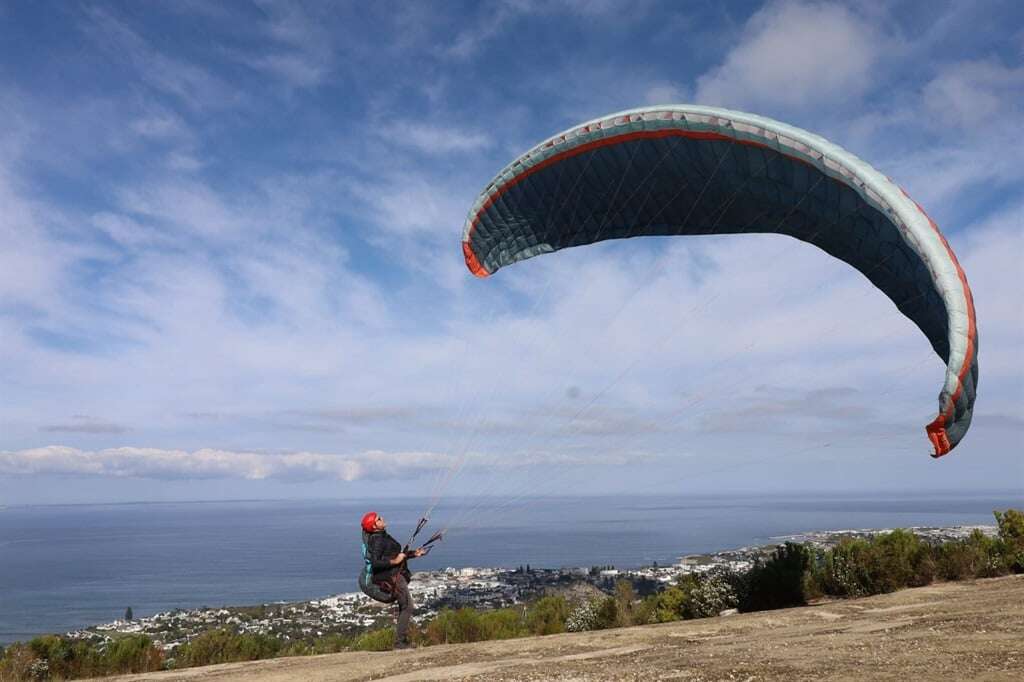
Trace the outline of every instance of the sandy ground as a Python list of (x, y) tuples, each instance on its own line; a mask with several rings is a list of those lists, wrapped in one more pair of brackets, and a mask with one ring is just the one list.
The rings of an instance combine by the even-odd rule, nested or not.
[(386, 680), (392, 682), (439, 680), (510, 681), (515, 680), (841, 680), (890, 679), (916, 682), (920, 680), (1024, 680), (1024, 575), (972, 582), (948, 583), (856, 600), (836, 601), (798, 608), (641, 627), (380, 653), (360, 652), (261, 661), (114, 678), (118, 680), (182, 680), (220, 682), (251, 679), (257, 682)]

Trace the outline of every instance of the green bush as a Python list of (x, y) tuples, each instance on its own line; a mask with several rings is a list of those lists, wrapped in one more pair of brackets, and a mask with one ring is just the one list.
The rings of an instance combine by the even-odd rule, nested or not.
[(320, 654), (338, 653), (347, 650), (352, 647), (354, 641), (350, 638), (336, 633), (318, 638), (313, 642), (310, 653), (315, 655)]
[(481, 629), (485, 638), (489, 640), (506, 639), (522, 636), (524, 632), (522, 620), (517, 609), (508, 608), (482, 612), (480, 615)]
[(479, 614), (469, 607), (456, 610), (444, 609), (425, 627), (426, 639), (433, 644), (462, 643), (479, 641), (484, 639), (484, 631)]
[(656, 622), (670, 622), (682, 619), (684, 605), (688, 598), (688, 594), (678, 586), (670, 586), (661, 592), (654, 595), (645, 600), (648, 604), (645, 609), (651, 614), (649, 620)]
[(843, 538), (840, 543), (827, 552), (823, 564), (816, 573), (816, 580), (826, 594), (841, 597), (853, 597), (860, 596), (866, 592), (864, 586), (860, 568), (862, 563), (859, 556), (866, 551), (867, 542), (863, 540)]
[(547, 635), (565, 632), (565, 627), (569, 612), (569, 605), (562, 596), (548, 596), (540, 599), (530, 606), (526, 613), (525, 618), (526, 627), (531, 635)]
[(618, 606), (615, 597), (608, 596), (600, 599), (597, 605), (597, 616), (595, 622), (595, 629), (599, 630), (617, 627), (619, 621)]
[(994, 514), (997, 522), (999, 538), (1002, 544), (1001, 551), (1004, 557), (1004, 564), (1008, 570), (1018, 573), (1024, 573), (1024, 511), (1015, 509), (1009, 509), (1004, 512), (995, 511)]
[(275, 657), (282, 650), (282, 642), (271, 636), (259, 634), (237, 634), (225, 629), (208, 630), (178, 649), (175, 658), (177, 667), (189, 667), (231, 662), (257, 660)]
[(501, 609), (482, 612), (467, 607), (456, 610), (444, 609), (436, 617), (426, 624), (419, 638), (425, 644), (463, 643), (496, 639), (505, 639), (521, 636), (526, 633), (519, 610), (513, 609)]
[(803, 605), (807, 602), (811, 576), (812, 554), (805, 545), (789, 542), (778, 547), (769, 559), (754, 566), (748, 574), (748, 589), (740, 606), (743, 611), (765, 610)]
[(162, 651), (156, 647), (148, 637), (141, 635), (128, 635), (116, 639), (107, 646), (103, 656), (105, 674), (118, 674), (147, 672), (162, 669), (164, 659)]
[(824, 559), (815, 575), (816, 581), (823, 593), (843, 597), (856, 597), (889, 592), (909, 587), (929, 584), (936, 577), (937, 568), (934, 549), (909, 531), (898, 529), (869, 539), (845, 539), (826, 553)]
[(1002, 541), (991, 538), (976, 529), (964, 540), (945, 543), (939, 548), (937, 561), (939, 575), (950, 580), (958, 580), (1001, 575), (1007, 571), (1006, 558)]
[(615, 597), (615, 625), (618, 627), (628, 627), (635, 624), (634, 606), (637, 598), (632, 583), (627, 580), (620, 580), (616, 582)]
[(300, 640), (290, 642), (285, 644), (278, 654), (281, 657), (292, 657), (312, 655), (315, 653), (313, 645), (305, 641)]
[(689, 574), (681, 577), (676, 584), (667, 588), (661, 592), (648, 598), (651, 603), (645, 608), (653, 613), (651, 619), (655, 622), (671, 622), (686, 618), (689, 611), (690, 595), (696, 584), (696, 578)]
[(658, 623), (656, 612), (658, 592), (654, 591), (644, 598), (634, 606), (634, 624), (639, 625)]
[(46, 635), (35, 638), (26, 644), (15, 644), (7, 648), (0, 660), (0, 680), (72, 679), (114, 674), (148, 672), (161, 669), (164, 663), (163, 654), (147, 637), (140, 635), (129, 635), (117, 637), (109, 642), (97, 644), (85, 641), (69, 639), (55, 635)]
[(75, 652), (72, 642), (56, 635), (44, 635), (33, 639), (29, 642), (28, 646), (35, 658), (39, 660), (42, 664), (36, 664), (36, 676), (45, 669), (47, 678), (51, 677), (65, 678), (78, 676), (78, 663), (75, 659)]
[(5, 648), (0, 663), (0, 682), (16, 682), (33, 679), (33, 670), (41, 663), (46, 663), (43, 659), (38, 658), (30, 647), (21, 643), (15, 643)]
[(358, 637), (353, 644), (352, 648), (361, 651), (389, 651), (393, 649), (394, 645), (395, 633), (393, 628), (382, 628), (384, 629), (373, 630)]
[(934, 577), (935, 570), (930, 547), (909, 531), (898, 529), (888, 533), (881, 534), (871, 539), (869, 555), (872, 562), (871, 580), (870, 593), (887, 593), (910, 586), (920, 586), (930, 583)]

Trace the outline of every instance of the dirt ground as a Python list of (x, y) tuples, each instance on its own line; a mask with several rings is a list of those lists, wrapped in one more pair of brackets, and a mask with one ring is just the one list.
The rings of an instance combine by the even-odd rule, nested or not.
[(251, 679), (258, 682), (386, 680), (390, 682), (437, 680), (514, 681), (537, 680), (842, 680), (887, 679), (917, 682), (921, 680), (1024, 680), (1024, 575), (971, 582), (941, 584), (856, 600), (833, 601), (800, 608), (640, 627), (471, 644), (438, 646), (409, 651), (378, 653), (358, 652), (223, 665), (117, 678), (120, 682), (129, 680), (222, 682)]

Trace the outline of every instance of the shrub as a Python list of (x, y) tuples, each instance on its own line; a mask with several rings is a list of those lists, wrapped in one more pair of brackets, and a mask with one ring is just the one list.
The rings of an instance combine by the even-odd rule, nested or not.
[(993, 539), (976, 529), (964, 540), (945, 543), (938, 549), (938, 570), (941, 576), (950, 580), (959, 580), (1000, 575), (1006, 571), (1004, 548), (1002, 542)]
[(393, 650), (395, 634), (393, 628), (385, 628), (381, 629), (373, 630), (358, 637), (353, 644), (352, 649), (362, 651), (388, 651)]
[(51, 676), (60, 678), (75, 676), (74, 650), (71, 642), (55, 635), (43, 635), (29, 641), (28, 646), (35, 658), (41, 662), (34, 665), (33, 675), (37, 677), (43, 675), (42, 679), (47, 679)]
[(715, 572), (704, 575), (700, 578), (690, 592), (688, 608), (686, 609), (687, 617), (694, 618), (701, 618), (715, 616), (725, 610), (737, 607), (739, 602), (737, 592), (728, 576), (723, 573)]
[(569, 613), (569, 606), (565, 599), (559, 596), (548, 596), (540, 599), (531, 606), (525, 616), (526, 625), (530, 633), (534, 635), (544, 635), (561, 633), (565, 631), (565, 623)]
[(0, 681), (7, 682), (36, 679), (33, 675), (33, 668), (40, 663), (46, 663), (42, 659), (38, 658), (26, 644), (16, 643), (6, 648), (0, 662)]
[(619, 619), (617, 603), (614, 597), (609, 596), (600, 600), (597, 605), (597, 617), (594, 629), (607, 629), (616, 627)]
[(518, 611), (513, 609), (504, 609), (482, 612), (467, 607), (456, 610), (444, 609), (425, 626), (420, 639), (427, 644), (462, 643), (480, 641), (491, 639), (505, 639), (523, 635), (522, 621)]
[(634, 603), (636, 600), (636, 595), (632, 583), (627, 580), (619, 580), (616, 584), (615, 594), (614, 598), (615, 602), (615, 625), (619, 627), (628, 627), (634, 624)]
[(352, 639), (339, 634), (332, 634), (318, 638), (313, 642), (310, 653), (315, 654), (322, 654), (337, 653), (349, 649), (353, 643)]
[(995, 511), (994, 514), (997, 522), (999, 538), (1002, 544), (1001, 550), (1004, 557), (1004, 563), (1008, 570), (1018, 573), (1024, 573), (1024, 511), (1013, 509), (1009, 509), (1004, 512)]
[(634, 606), (634, 624), (639, 625), (657, 623), (656, 611), (658, 591), (650, 594)]
[(230, 662), (255, 660), (271, 658), (277, 655), (282, 647), (282, 643), (274, 637), (258, 634), (236, 634), (224, 629), (217, 629), (204, 632), (178, 649), (175, 659), (178, 667), (188, 667)]
[(69, 639), (55, 635), (46, 635), (35, 638), (26, 644), (15, 644), (8, 648), (0, 660), (0, 680), (71, 679), (123, 673), (149, 672), (161, 669), (164, 663), (163, 654), (147, 637), (140, 635), (130, 635), (118, 637), (104, 644), (95, 644), (85, 641)]
[(671, 622), (685, 618), (687, 614), (691, 591), (695, 583), (693, 576), (688, 575), (682, 577), (676, 585), (667, 588), (653, 597), (652, 619), (656, 622)]
[(879, 535), (870, 541), (870, 557), (873, 561), (870, 589), (872, 593), (887, 593), (910, 586), (918, 586), (928, 584), (934, 576), (934, 565), (932, 561), (930, 548), (911, 532), (900, 529)]
[(855, 597), (867, 594), (866, 584), (867, 580), (863, 567), (864, 563), (861, 558), (867, 551), (868, 544), (865, 540), (844, 538), (826, 554), (825, 560), (818, 576), (818, 581), (825, 593), (830, 595), (842, 597)]
[(313, 645), (308, 642), (299, 640), (288, 643), (279, 651), (279, 657), (292, 657), (312, 655), (315, 653)]
[(787, 542), (785, 545), (778, 547), (769, 559), (754, 566), (748, 574), (748, 591), (741, 606), (742, 610), (747, 611), (775, 609), (806, 604), (812, 559), (811, 551), (802, 544)]
[(656, 596), (654, 612), (654, 617), (657, 622), (669, 622), (684, 619), (684, 611), (688, 603), (689, 595), (688, 591), (680, 586), (676, 585), (668, 588)]
[(481, 628), (485, 639), (507, 639), (523, 635), (523, 626), (519, 611), (511, 608), (507, 608), (483, 612), (480, 616)]
[(565, 629), (569, 632), (582, 632), (598, 629), (599, 605), (599, 600), (586, 600), (579, 603), (570, 613), (566, 620)]
[(162, 669), (164, 659), (162, 651), (156, 647), (148, 637), (141, 635), (128, 635), (114, 640), (106, 648), (104, 655), (104, 674), (140, 673)]

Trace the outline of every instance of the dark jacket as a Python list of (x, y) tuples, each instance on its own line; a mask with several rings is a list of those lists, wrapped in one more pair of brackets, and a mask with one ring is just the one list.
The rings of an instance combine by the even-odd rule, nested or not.
[(389, 562), (402, 551), (402, 546), (391, 536), (385, 530), (368, 534), (366, 541), (367, 552), (366, 558), (372, 570), (372, 581), (376, 583), (390, 580), (404, 570), (405, 564), (393, 565)]

